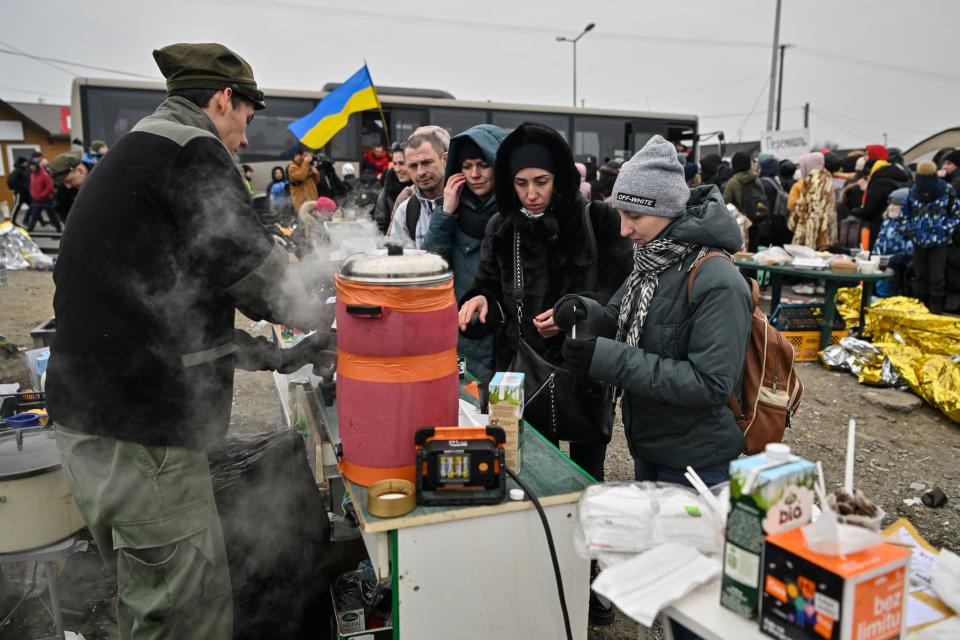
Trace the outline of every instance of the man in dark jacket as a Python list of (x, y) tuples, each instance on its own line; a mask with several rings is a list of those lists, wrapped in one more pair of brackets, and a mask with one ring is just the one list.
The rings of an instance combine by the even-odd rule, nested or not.
[(91, 167), (82, 161), (82, 153), (78, 151), (61, 154), (48, 164), (48, 168), (55, 184), (54, 199), (54, 210), (61, 220), (66, 224), (67, 218), (78, 193), (89, 172)]
[(308, 284), (258, 222), (242, 175), (231, 154), (247, 144), (246, 129), (256, 110), (265, 106), (248, 62), (219, 44), (175, 44), (153, 52), (167, 83), (168, 98), (115, 144), (85, 181), (73, 207), (54, 274), (57, 333), (51, 348), (46, 390), (50, 415), (57, 425), (57, 445), (67, 481), (101, 555), (118, 578), (117, 622), (121, 638), (200, 638), (228, 640), (233, 638), (231, 585), (206, 452), (220, 443), (229, 425), (233, 393), (233, 372), (243, 345), (235, 344), (234, 321), (238, 308), (248, 315), (307, 329), (327, 327), (332, 315), (320, 296), (308, 293)]
[[(753, 223), (748, 230), (748, 251), (757, 252), (761, 219), (765, 217), (767, 212), (764, 191), (753, 168), (750, 155), (744, 152), (736, 152), (731, 161), (731, 167), (734, 172), (733, 177), (727, 182), (723, 192), (723, 199), (728, 204), (732, 204), (745, 216)], [(761, 199), (763, 204), (760, 208)]]
[[(482, 123), (450, 139), (446, 169), (446, 183), (442, 205), (434, 209), (422, 248), (443, 256), (453, 268), (456, 298), (460, 300), (473, 283), (480, 259), (480, 249), (487, 224), (497, 209), (495, 192), (494, 167), (497, 150), (508, 133), (499, 127)], [(493, 335), (480, 340), (470, 340), (461, 336), (458, 342), (458, 351), (466, 360), (466, 369), (482, 383), (488, 383), (493, 374)]]
[(30, 171), (27, 160), (22, 157), (18, 157), (15, 163), (15, 167), (7, 177), (6, 184), (15, 197), (14, 203), (11, 214), (11, 220), (12, 224), (16, 225), (16, 219), (18, 214), (21, 209), (25, 210), (24, 220), (29, 223), (29, 215), (32, 199), (30, 195)]
[(707, 185), (720, 185), (719, 170), (723, 162), (722, 157), (718, 154), (708, 154), (702, 158), (700, 164), (702, 172), (702, 184)]
[(715, 186), (701, 186), (688, 193), (671, 144), (659, 144), (656, 136), (624, 166), (613, 192), (620, 213), (622, 233), (635, 242), (634, 271), (605, 306), (582, 296), (566, 296), (554, 310), (558, 325), (568, 333), (575, 320), (596, 339), (566, 339), (562, 353), (569, 367), (622, 389), (622, 414), (629, 447), (636, 464), (636, 479), (689, 484), (682, 473), (688, 465), (694, 467), (708, 485), (727, 480), (729, 463), (744, 450), (744, 439), (727, 404), (731, 394), (739, 392), (750, 325), (752, 297), (743, 277), (729, 260), (717, 257), (703, 260), (688, 296), (688, 279), (692, 265), (709, 250), (738, 251), (742, 244), (739, 229)]
[(943, 179), (954, 187), (955, 193), (960, 193), (960, 150), (953, 150), (943, 156), (941, 169)]
[[(861, 206), (853, 209), (850, 214), (861, 219), (870, 228), (870, 248), (874, 246), (883, 222), (883, 214), (887, 207), (890, 194), (897, 189), (910, 186), (910, 176), (905, 174), (898, 166), (888, 164), (869, 174), (866, 191)], [(868, 173), (872, 170), (872, 166), (868, 161), (867, 169)]]

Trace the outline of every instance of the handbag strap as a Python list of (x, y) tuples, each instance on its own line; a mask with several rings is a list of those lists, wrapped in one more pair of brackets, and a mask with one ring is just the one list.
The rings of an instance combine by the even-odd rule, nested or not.
[(514, 286), (513, 295), (517, 308), (518, 325), (522, 320), (524, 289), (523, 273), (520, 254), (520, 236), (519, 231), (514, 230), (513, 255), (513, 272)]

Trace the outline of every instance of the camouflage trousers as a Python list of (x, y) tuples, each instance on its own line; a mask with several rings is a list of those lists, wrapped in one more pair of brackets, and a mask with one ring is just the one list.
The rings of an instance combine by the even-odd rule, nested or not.
[(216, 510), (206, 453), (183, 448), (145, 445), (79, 432), (58, 425), (57, 441), (64, 473), (80, 511), (105, 562), (116, 574), (118, 585), (117, 620), (120, 640), (166, 640), (181, 639), (230, 640), (234, 631), (231, 586), (220, 521)]

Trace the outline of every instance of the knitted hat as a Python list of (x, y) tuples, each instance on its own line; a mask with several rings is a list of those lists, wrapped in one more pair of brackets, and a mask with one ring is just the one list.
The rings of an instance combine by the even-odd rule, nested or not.
[(736, 152), (731, 159), (731, 166), (734, 172), (738, 173), (749, 170), (751, 167), (751, 159), (750, 155), (744, 152)]
[(866, 146), (866, 155), (868, 159), (879, 159), (887, 161), (889, 160), (889, 154), (887, 149), (885, 146), (876, 144)]
[(479, 146), (474, 142), (472, 138), (467, 137), (461, 141), (456, 148), (458, 154), (456, 167), (460, 167), (465, 160), (470, 159), (480, 159), (486, 161), (486, 155)]
[(615, 208), (642, 214), (672, 218), (680, 216), (685, 210), (690, 194), (684, 176), (684, 170), (677, 160), (675, 146), (659, 135), (655, 135), (627, 162), (623, 164), (615, 182), (612, 193), (612, 201)]
[(699, 166), (694, 162), (686, 162), (683, 167), (685, 181), (688, 182), (696, 176), (700, 171)]
[(327, 212), (333, 212), (337, 210), (338, 206), (335, 201), (325, 196), (320, 196), (316, 201), (316, 207), (317, 211), (326, 213)]
[(955, 165), (960, 166), (960, 150), (954, 150), (944, 156), (943, 161), (949, 161)]
[(923, 202), (928, 202), (934, 200), (939, 194), (941, 183), (945, 184), (937, 174), (937, 167), (932, 161), (926, 160), (919, 163), (917, 167), (917, 177), (915, 183), (915, 187), (919, 200)]
[(543, 144), (531, 142), (531, 143), (522, 144), (515, 149), (510, 157), (510, 169), (511, 175), (514, 175), (522, 169), (534, 167), (555, 173), (555, 166), (554, 161), (549, 149)]

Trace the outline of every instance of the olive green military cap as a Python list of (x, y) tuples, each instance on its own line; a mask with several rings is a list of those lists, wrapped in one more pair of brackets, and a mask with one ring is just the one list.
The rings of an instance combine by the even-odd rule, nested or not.
[(59, 155), (49, 162), (47, 168), (49, 172), (54, 179), (61, 179), (81, 163), (81, 152), (70, 151)]
[(266, 107), (263, 94), (258, 88), (253, 73), (252, 68), (246, 60), (223, 45), (216, 43), (177, 43), (153, 51), (153, 56), (161, 72), (166, 79), (167, 91), (190, 89), (221, 89), (229, 87), (235, 92), (252, 101), (258, 110)]

